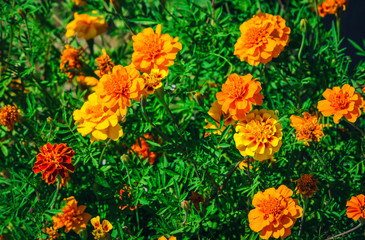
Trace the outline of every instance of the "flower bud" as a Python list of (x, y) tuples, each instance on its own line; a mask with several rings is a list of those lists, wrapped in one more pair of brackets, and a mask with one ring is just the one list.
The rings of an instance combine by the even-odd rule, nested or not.
[(191, 207), (189, 202), (185, 200), (184, 199), (181, 203), (181, 207), (184, 209), (182, 210), (189, 211)]
[(300, 28), (301, 32), (305, 33), (307, 31), (308, 21), (308, 20), (304, 18), (305, 19), (301, 19), (300, 24)]
[(88, 236), (86, 229), (85, 228), (81, 228), (79, 232), (79, 235), (80, 239), (85, 240), (87, 240), (87, 234)]
[(124, 163), (128, 163), (129, 161), (129, 156), (127, 154), (123, 154), (120, 158), (120, 160)]
[(53, 121), (54, 120), (50, 117), (47, 117), (47, 123), (52, 123)]
[(18, 9), (18, 13), (24, 20), (26, 18), (26, 14), (22, 9)]

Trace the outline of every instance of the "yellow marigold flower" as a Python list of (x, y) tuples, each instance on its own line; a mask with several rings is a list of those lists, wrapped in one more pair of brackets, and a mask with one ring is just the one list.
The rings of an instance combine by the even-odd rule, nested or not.
[[(65, 48), (61, 55), (60, 72), (65, 72), (68, 76), (70, 81), (71, 80), (77, 75), (80, 74), (83, 63), (81, 59), (82, 57), (82, 50), (78, 50), (69, 45), (65, 45)], [(68, 71), (70, 70), (76, 70), (74, 71)]]
[(334, 87), (333, 89), (327, 89), (322, 95), (327, 100), (322, 100), (318, 102), (318, 110), (326, 117), (333, 115), (334, 123), (338, 124), (340, 119), (344, 117), (351, 122), (355, 122), (361, 114), (361, 108), (363, 104), (363, 100), (360, 94), (355, 92), (355, 88), (347, 84), (345, 84), (342, 88), (338, 87)]
[(322, 130), (323, 126), (322, 125), (318, 123), (318, 117), (317, 115), (311, 116), (308, 112), (304, 112), (303, 114), (304, 118), (302, 118), (294, 115), (290, 116), (291, 126), (295, 128), (296, 132), (296, 137), (298, 141), (304, 141), (305, 145), (309, 146), (308, 140), (309, 141), (313, 141), (317, 142), (321, 139), (320, 138), (324, 136), (324, 134)]
[(101, 98), (103, 103), (109, 110), (110, 114), (114, 113), (119, 110), (120, 110), (121, 115), (125, 115), (127, 111), (127, 107), (131, 106), (131, 99), (138, 101), (141, 95), (145, 85), (143, 79), (138, 71), (131, 65), (125, 67), (118, 65), (113, 68), (112, 73), (104, 75), (99, 81), (98, 85), (95, 87), (93, 89), (97, 95)]
[[(233, 119), (232, 115), (228, 112), (227, 114), (222, 111), (222, 105), (219, 104), (218, 101), (216, 101), (212, 103), (210, 108), (208, 112), (209, 115), (215, 120), (216, 124), (216, 125), (215, 125), (211, 123), (206, 120), (207, 124), (204, 128), (207, 129), (216, 129), (218, 130), (213, 132), (213, 133), (219, 135), (221, 135), (224, 130), (227, 126), (231, 124), (234, 126), (236, 121)], [(219, 128), (222, 115), (223, 115), (224, 123), (222, 129), (217, 129)], [(218, 128), (216, 127), (217, 124)]]
[[(47, 240), (49, 240), (54, 240), (59, 239), (60, 235), (58, 232), (58, 229), (54, 229), (51, 225), (51, 227), (47, 227), (46, 230), (47, 231), (44, 231), (44, 229), (41, 230), (43, 231), (41, 232), (46, 232), (49, 236), (49, 238), (47, 238)], [(39, 238), (39, 240), (46, 240), (46, 239), (43, 238)], [(0, 239), (1, 240), (1, 237)]]
[(222, 92), (218, 92), (216, 95), (219, 104), (222, 105), (222, 111), (226, 114), (230, 113), (235, 120), (241, 120), (245, 119), (247, 113), (249, 113), (252, 109), (252, 104), (257, 105), (262, 105), (262, 99), (265, 97), (260, 93), (261, 89), (261, 83), (255, 79), (252, 79), (252, 75), (248, 74), (244, 76), (240, 76), (236, 74), (229, 75), (227, 80), (222, 86)]
[(344, 12), (346, 9), (346, 7), (348, 3), (348, 0), (324, 0), (321, 5), (318, 5), (318, 12), (321, 17), (323, 17), (327, 14), (337, 14), (337, 13), (341, 8)]
[(164, 70), (154, 69), (153, 68), (149, 74), (145, 73), (142, 76), (145, 82), (144, 92), (147, 94), (153, 94), (155, 90), (161, 87), (162, 87), (162, 79), (163, 79), (168, 75), (166, 71)]
[(132, 61), (136, 68), (142, 72), (149, 73), (153, 69), (158, 69), (168, 71), (168, 67), (173, 65), (177, 54), (182, 48), (182, 44), (178, 42), (178, 37), (173, 38), (168, 34), (161, 34), (161, 24), (158, 24), (156, 28), (156, 32), (151, 28), (144, 29), (142, 32), (132, 37), (133, 41), (133, 46), (134, 52), (132, 56)]
[(83, 38), (87, 40), (94, 38), (98, 35), (102, 34), (102, 33), (106, 32), (108, 26), (102, 16), (94, 17), (96, 16), (91, 16), (87, 14), (81, 14), (79, 15), (76, 11), (74, 14), (74, 20), (69, 23), (68, 23), (66, 27), (67, 31), (65, 35), (68, 38), (72, 37), (76, 33), (78, 38)]
[(119, 121), (121, 121), (122, 117), (118, 110), (116, 113), (109, 114), (108, 109), (104, 107), (98, 96), (94, 93), (88, 97), (88, 101), (84, 103), (80, 110), (75, 110), (73, 114), (75, 124), (80, 123), (77, 127), (78, 132), (80, 132), (82, 136), (91, 135), (91, 142), (104, 140), (109, 138), (115, 141), (119, 139), (123, 135), (123, 131), (120, 126)]
[(276, 16), (269, 14), (260, 13), (255, 15), (249, 20), (243, 23), (240, 27), (241, 37), (236, 41), (234, 55), (240, 58), (241, 61), (247, 61), (250, 65), (257, 66), (260, 62), (265, 64), (271, 61), (273, 57), (276, 58), (283, 51), (289, 40), (290, 28), (286, 27), (285, 20), (280, 16)]
[(312, 197), (312, 196), (318, 189), (317, 185), (318, 179), (314, 178), (315, 177), (311, 174), (303, 174), (305, 175), (300, 175), (302, 176), (298, 179), (294, 181), (298, 183), (297, 184), (296, 189), (298, 193), (304, 196), (308, 197)]
[(67, 233), (72, 229), (77, 235), (81, 229), (86, 227), (91, 217), (90, 213), (85, 213), (86, 206), (82, 205), (81, 206), (77, 206), (77, 202), (75, 198), (72, 196), (64, 200), (68, 201), (67, 202), (66, 206), (62, 209), (62, 213), (58, 213), (57, 215), (52, 217), (53, 223), (53, 229), (57, 229), (61, 228), (65, 226), (65, 233)]
[(176, 240), (177, 238), (173, 236), (171, 236), (171, 237), (167, 239), (165, 236), (161, 236), (161, 237), (157, 239), (159, 240)]
[(239, 121), (236, 128), (236, 134), (234, 134), (234, 138), (237, 148), (240, 152), (242, 156), (252, 156), (256, 160), (260, 161), (270, 159), (280, 148), (282, 144), (281, 140), (283, 135), (282, 130), (281, 124), (278, 120), (278, 117), (274, 113), (274, 111), (270, 110), (263, 109), (259, 110), (255, 109), (255, 110), (247, 115), (245, 120)]
[(103, 48), (102, 51), (103, 55), (102, 55), (95, 59), (95, 60), (98, 64), (98, 69), (99, 70), (95, 71), (95, 74), (101, 78), (104, 75), (112, 72), (112, 70), (115, 65), (106, 52), (105, 48), (104, 50)]
[(358, 221), (360, 219), (358, 218), (365, 219), (365, 196), (362, 194), (361, 194), (357, 196), (352, 196), (350, 200), (348, 201), (347, 202), (346, 207), (347, 205), (347, 209), (346, 213), (348, 218), (352, 218), (354, 221)]
[(93, 234), (95, 239), (105, 240), (110, 239), (110, 234), (108, 233), (113, 227), (109, 221), (107, 220), (103, 220), (102, 225), (100, 222), (100, 217), (98, 216), (91, 219), (91, 223), (94, 227), (94, 229), (92, 233)]
[(87, 2), (83, 0), (71, 0), (76, 4), (74, 5), (81, 6), (86, 6), (87, 4)]
[(14, 106), (9, 105), (2, 107), (0, 110), (0, 124), (4, 126), (7, 126), (8, 130), (9, 131), (10, 131), (14, 128), (15, 122), (20, 122), (20, 109), (18, 109), (16, 105)]
[(255, 208), (250, 211), (248, 216), (249, 220), (249, 225), (252, 230), (256, 232), (260, 232), (260, 237), (263, 239), (268, 239), (271, 237), (284, 239), (290, 235), (291, 235), (291, 229), (294, 225), (297, 218), (301, 217), (303, 209), (298, 204), (297, 199), (292, 199), (293, 191), (288, 188), (284, 185), (281, 185), (278, 189), (272, 188), (267, 189), (263, 192), (260, 191), (253, 196), (252, 204)]

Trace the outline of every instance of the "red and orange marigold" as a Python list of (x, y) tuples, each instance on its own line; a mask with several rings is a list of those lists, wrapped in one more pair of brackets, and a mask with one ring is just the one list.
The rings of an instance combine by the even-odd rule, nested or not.
[(9, 131), (10, 131), (14, 128), (15, 122), (20, 122), (20, 109), (18, 109), (16, 105), (14, 106), (9, 105), (2, 107), (0, 110), (0, 125), (7, 126), (8, 130)]
[(56, 179), (58, 174), (60, 175), (61, 179), (67, 178), (66, 172), (71, 171), (69, 172), (74, 172), (75, 168), (71, 161), (72, 157), (74, 157), (74, 152), (72, 148), (68, 147), (66, 143), (56, 144), (56, 142), (53, 146), (49, 143), (48, 143), (40, 148), (41, 153), (37, 154), (37, 159), (34, 166), (32, 170), (35, 174), (43, 172), (42, 177), (48, 184), (54, 183)]
[(263, 239), (268, 239), (271, 237), (284, 239), (290, 235), (291, 235), (291, 229), (294, 225), (297, 218), (301, 217), (303, 209), (298, 204), (297, 199), (292, 199), (293, 191), (288, 188), (284, 185), (281, 185), (278, 189), (272, 188), (267, 189), (263, 192), (260, 191), (253, 196), (252, 204), (255, 208), (250, 211), (248, 216), (249, 220), (249, 225), (252, 230), (256, 232), (260, 232), (260, 237)]
[(318, 5), (318, 12), (321, 17), (323, 17), (328, 14), (337, 14), (338, 11), (341, 10), (345, 11), (348, 3), (348, 0), (325, 0), (321, 3), (323, 4)]
[(281, 16), (272, 15), (270, 14), (259, 13), (250, 19), (242, 24), (240, 27), (241, 37), (236, 41), (234, 55), (240, 58), (241, 61), (247, 61), (249, 65), (257, 66), (260, 62), (265, 64), (271, 61), (273, 57), (277, 58), (289, 41), (290, 28), (286, 26), (285, 21)]
[(62, 213), (58, 213), (57, 215), (52, 217), (53, 223), (53, 228), (55, 229), (59, 229), (65, 226), (65, 233), (68, 233), (71, 229), (77, 234), (79, 233), (80, 229), (85, 229), (91, 217), (90, 213), (85, 213), (86, 206), (84, 205), (77, 206), (77, 202), (75, 198), (72, 196), (63, 200), (67, 201), (66, 206), (62, 209)]
[(132, 61), (136, 68), (142, 72), (149, 73), (153, 69), (158, 69), (168, 71), (168, 67), (173, 65), (177, 54), (182, 48), (182, 44), (178, 42), (178, 37), (173, 38), (168, 34), (161, 34), (161, 24), (158, 24), (155, 31), (151, 28), (144, 29), (142, 32), (132, 37), (133, 41), (133, 46), (134, 52), (132, 56)]
[(342, 88), (338, 87), (334, 87), (333, 89), (326, 89), (322, 96), (327, 100), (322, 100), (318, 102), (318, 110), (326, 117), (334, 115), (333, 117), (334, 123), (338, 124), (340, 119), (344, 117), (351, 122), (355, 122), (361, 114), (361, 108), (363, 104), (363, 100), (360, 94), (355, 92), (355, 88), (354, 88), (348, 84), (344, 84)]
[[(69, 78), (70, 82), (77, 74), (78, 76), (81, 72), (81, 69), (83, 65), (82, 58), (82, 52), (84, 52), (80, 49), (81, 50), (76, 49), (69, 45), (65, 45), (65, 48), (61, 56), (60, 71), (66, 73)], [(72, 71), (69, 70), (74, 70)]]
[(110, 114), (115, 113), (119, 110), (122, 116), (126, 115), (127, 107), (131, 107), (131, 99), (138, 101), (141, 95), (145, 85), (144, 80), (141, 76), (139, 72), (131, 65), (125, 67), (118, 65), (113, 67), (112, 72), (103, 76), (99, 81), (98, 85), (95, 87), (93, 89), (103, 103), (103, 105), (107, 107)]
[(163, 86), (162, 83), (162, 79), (163, 79), (168, 75), (166, 71), (164, 70), (156, 69), (152, 69), (150, 73), (149, 74), (145, 73), (142, 76), (145, 81), (145, 85), (144, 90), (143, 89), (145, 95), (149, 94), (153, 94), (155, 91), (157, 89)]
[(150, 150), (150, 146), (147, 142), (146, 139), (151, 140), (153, 140), (153, 137), (150, 135), (146, 133), (143, 138), (141, 136), (139, 139), (139, 143), (138, 140), (137, 139), (135, 144), (131, 146), (131, 148), (133, 151), (134, 152), (143, 159), (147, 159), (148, 163), (152, 165), (155, 162), (157, 155), (155, 152), (151, 152)]
[(354, 221), (358, 221), (360, 219), (358, 218), (365, 219), (365, 197), (363, 194), (359, 194), (361, 195), (354, 196), (353, 195), (349, 201), (347, 201), (346, 207), (347, 205), (347, 209), (346, 213), (348, 218), (352, 218)]
[(318, 117), (317, 115), (311, 116), (308, 112), (304, 112), (303, 115), (304, 119), (298, 116), (293, 115), (290, 117), (291, 125), (291, 126), (295, 128), (296, 132), (296, 139), (299, 141), (304, 141), (305, 145), (309, 146), (309, 141), (313, 141), (318, 142), (324, 135), (323, 130), (322, 132), (323, 125), (318, 123)]
[[(222, 111), (222, 105), (219, 104), (218, 101), (214, 101), (216, 102), (213, 102), (208, 112), (209, 115), (214, 119), (215, 123), (215, 124), (212, 123), (205, 120), (207, 123), (207, 125), (203, 128), (208, 129), (216, 129), (218, 130), (213, 132), (213, 133), (218, 135), (222, 135), (221, 134), (227, 126), (231, 124), (234, 126), (235, 126), (236, 119), (235, 121), (232, 116), (229, 112), (227, 114)], [(222, 116), (223, 114), (224, 124), (221, 129), (219, 129), (220, 123)]]
[(244, 76), (240, 76), (236, 74), (229, 75), (227, 80), (222, 86), (222, 92), (218, 92), (216, 95), (219, 104), (222, 105), (222, 111), (226, 114), (230, 114), (236, 120), (241, 120), (245, 119), (247, 113), (249, 113), (252, 109), (252, 105), (262, 105), (262, 99), (265, 97), (260, 93), (261, 89), (261, 83), (255, 79), (252, 79), (252, 75), (248, 74)]
[(106, 32), (108, 25), (105, 21), (104, 17), (102, 16), (94, 17), (96, 16), (91, 16), (87, 14), (78, 14), (76, 11), (74, 14), (74, 20), (69, 23), (68, 23), (66, 27), (67, 31), (65, 35), (68, 38), (72, 37), (76, 33), (78, 38), (83, 38), (87, 40), (94, 38), (98, 35), (102, 34), (102, 33)]

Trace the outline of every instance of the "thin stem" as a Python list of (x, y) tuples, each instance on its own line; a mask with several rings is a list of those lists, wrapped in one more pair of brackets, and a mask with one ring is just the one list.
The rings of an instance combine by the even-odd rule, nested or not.
[(260, 0), (256, 0), (256, 3), (259, 9), (259, 12), (262, 12), (261, 3), (260, 5)]
[(358, 131), (360, 132), (363, 138), (365, 138), (365, 132), (358, 127), (353, 123), (349, 121), (346, 122), (348, 123)]
[(302, 39), (301, 44), (298, 55), (298, 60), (301, 61), (301, 54), (304, 46), (305, 38), (305, 33), (302, 33)]
[(99, 163), (98, 161), (99, 167), (102, 163), (102, 158), (104, 154), (106, 148), (111, 140), (110, 138), (106, 143), (103, 149), (99, 158)]
[(318, 0), (316, 0), (314, 1), (315, 5), (315, 9), (317, 21), (316, 27), (317, 31), (317, 40), (319, 48), (321, 47), (320, 33), (319, 28), (319, 21), (318, 6)]
[(337, 40), (339, 43), (340, 39), (340, 30), (341, 14), (341, 10), (338, 10), (336, 16), (336, 20), (337, 36)]
[(170, 13), (162, 2), (161, 0), (160, 1), (160, 3), (163, 8), (174, 20), (177, 24), (179, 24), (178, 20)]
[(304, 196), (304, 199), (303, 210), (301, 218), (301, 222), (299, 230), (298, 236), (300, 236), (302, 229), (305, 219), (305, 215), (307, 207), (308, 201), (308, 197), (306, 196)]
[(55, 200), (52, 204), (50, 209), (51, 211), (54, 207), (59, 193), (61, 180), (62, 179), (58, 178), (57, 185), (56, 193)]
[(186, 223), (188, 215), (187, 212), (187, 210), (184, 210), (185, 215), (184, 222), (183, 220), (182, 225), (184, 225)]
[(136, 34), (129, 24), (128, 20), (124, 17), (123, 13), (121, 12), (119, 15), (125, 23), (128, 28), (132, 33), (133, 35), (137, 35)]
[(128, 179), (128, 180), (130, 187), (132, 186), (131, 183), (131, 181), (129, 173), (127, 166), (128, 165), (124, 163), (126, 162), (122, 161), (124, 166), (125, 167)]
[(26, 31), (27, 29), (28, 38), (28, 42), (30, 50), (31, 51), (32, 51), (32, 47), (30, 33), (28, 23), (27, 18), (23, 19), (25, 20), (26, 28), (27, 28)]
[(326, 240), (330, 240), (335, 238), (338, 237), (345, 235), (354, 231), (364, 225), (361, 224), (360, 222), (360, 224), (353, 228), (347, 231), (340, 234), (338, 234), (332, 237), (325, 239)]

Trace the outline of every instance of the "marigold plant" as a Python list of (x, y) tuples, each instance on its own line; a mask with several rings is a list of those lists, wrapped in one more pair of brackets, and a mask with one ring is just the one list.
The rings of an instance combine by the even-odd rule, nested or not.
[(268, 239), (271, 237), (284, 239), (291, 235), (291, 229), (294, 225), (297, 218), (301, 217), (303, 209), (298, 205), (298, 201), (296, 199), (292, 199), (293, 191), (284, 185), (281, 185), (278, 189), (272, 188), (267, 189), (263, 192), (260, 191), (254, 195), (252, 202), (253, 207), (255, 208), (250, 211), (248, 216), (249, 220), (249, 225), (252, 230), (256, 232), (260, 232), (260, 237), (263, 239)]
[(74, 14), (74, 20), (69, 23), (68, 23), (66, 27), (67, 31), (65, 35), (68, 38), (72, 37), (75, 33), (76, 34), (78, 38), (83, 38), (86, 40), (92, 39), (99, 35), (103, 33), (107, 30), (108, 25), (105, 21), (104, 17), (102, 15), (97, 17), (86, 14), (78, 14), (76, 11)]
[(361, 219), (365, 219), (365, 195), (361, 194), (360, 195), (354, 196), (352, 196), (350, 200), (346, 203), (347, 208), (346, 213), (348, 218), (352, 218), (354, 221), (358, 221), (361, 217)]
[(37, 159), (32, 170), (35, 174), (43, 172), (42, 177), (48, 184), (54, 183), (59, 174), (62, 179), (66, 178), (66, 172), (70, 171), (74, 173), (75, 167), (70, 160), (74, 157), (74, 152), (72, 148), (66, 146), (68, 145), (64, 143), (59, 144), (55, 143), (53, 146), (49, 143), (48, 143), (40, 148), (40, 152), (42, 152), (37, 155)]
[(318, 189), (317, 185), (318, 179), (317, 179), (311, 174), (303, 174), (305, 175), (301, 175), (301, 177), (294, 182), (297, 182), (297, 186), (296, 187), (297, 193), (307, 197), (312, 197), (312, 196)]
[(0, 124), (4, 126), (7, 126), (8, 131), (11, 131), (14, 127), (16, 122), (20, 122), (20, 109), (17, 108), (17, 106), (14, 106), (9, 105), (2, 107), (0, 110)]
[(355, 122), (361, 114), (361, 108), (363, 104), (363, 99), (359, 93), (355, 93), (355, 88), (349, 85), (350, 84), (346, 84), (341, 87), (343, 88), (337, 87), (332, 88), (334, 89), (327, 89), (322, 93), (323, 97), (327, 100), (322, 100), (318, 102), (318, 110), (326, 117), (334, 115), (333, 116), (334, 123), (338, 124), (340, 119), (344, 117), (351, 122)]
[(168, 71), (168, 67), (173, 65), (177, 54), (182, 48), (182, 44), (178, 41), (179, 37), (172, 38), (169, 34), (161, 34), (161, 24), (158, 24), (155, 31), (151, 28), (144, 29), (142, 32), (132, 37), (133, 41), (133, 48), (134, 52), (132, 56), (132, 61), (136, 68), (145, 73), (150, 73), (152, 69), (158, 69)]
[(240, 27), (241, 36), (237, 41), (234, 47), (234, 54), (242, 61), (247, 61), (248, 64), (256, 66), (260, 63), (266, 64), (274, 58), (277, 58), (289, 41), (290, 28), (286, 26), (286, 22), (282, 17), (277, 15), (265, 14), (260, 12), (247, 21), (243, 23)]
[(299, 141), (304, 141), (305, 145), (309, 146), (309, 141), (312, 141), (317, 142), (324, 136), (322, 124), (318, 124), (318, 117), (317, 115), (311, 116), (308, 112), (304, 112), (303, 114), (303, 118), (294, 115), (290, 116), (291, 126), (295, 128), (296, 132), (296, 139)]
[(222, 111), (226, 114), (230, 114), (236, 120), (241, 120), (245, 119), (247, 113), (249, 113), (252, 109), (252, 105), (262, 105), (262, 99), (265, 97), (259, 92), (262, 90), (260, 82), (255, 79), (252, 79), (252, 75), (248, 74), (244, 76), (240, 76), (236, 74), (229, 75), (227, 80), (222, 86), (222, 92), (218, 92), (216, 95), (219, 104), (222, 105)]
[(270, 110), (263, 109), (259, 110), (255, 109), (252, 113), (250, 113), (246, 116), (245, 120), (239, 121), (236, 128), (236, 134), (234, 134), (234, 138), (237, 149), (239, 150), (242, 156), (252, 156), (256, 160), (262, 161), (263, 160), (270, 159), (280, 148), (282, 144), (282, 128), (278, 118), (274, 113), (274, 111)]
[(76, 197), (71, 196), (66, 199), (63, 201), (67, 201), (66, 206), (62, 209), (62, 213), (58, 213), (57, 215), (52, 217), (53, 223), (53, 228), (55, 229), (59, 229), (63, 227), (65, 227), (65, 228), (64, 232), (67, 233), (72, 229), (75, 233), (79, 233), (80, 229), (85, 229), (91, 217), (92, 216), (88, 213), (84, 212), (87, 206), (83, 205), (77, 206), (77, 202), (75, 198)]
[(108, 232), (114, 228), (108, 220), (103, 220), (102, 224), (101, 222), (100, 224), (100, 216), (98, 216), (93, 218), (90, 221), (94, 228), (93, 232), (92, 233), (95, 239), (105, 240), (110, 239), (110, 235)]

